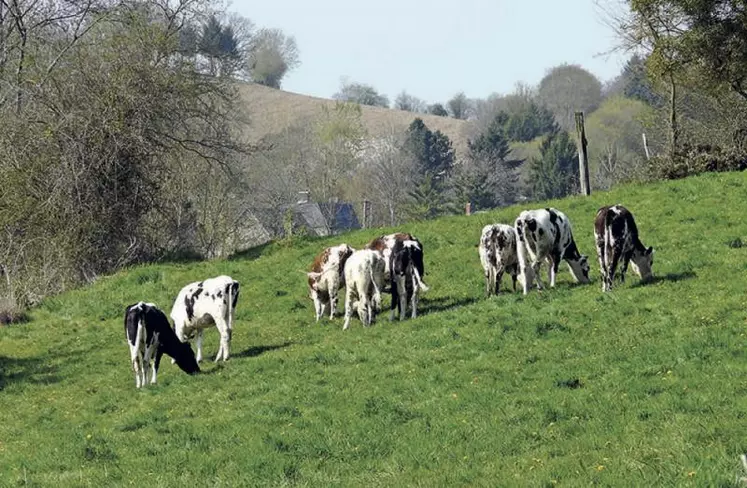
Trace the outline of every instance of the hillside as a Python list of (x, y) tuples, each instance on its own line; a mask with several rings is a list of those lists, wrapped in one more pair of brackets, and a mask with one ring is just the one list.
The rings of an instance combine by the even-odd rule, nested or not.
[[(319, 115), (322, 105), (336, 103), (332, 100), (308, 96), (271, 88), (256, 84), (239, 84), (240, 97), (245, 103), (251, 120), (247, 137), (253, 143), (267, 135), (278, 133), (298, 120)], [(469, 123), (462, 120), (425, 114), (416, 114), (405, 111), (362, 105), (362, 120), (369, 133), (374, 136), (385, 133), (393, 127), (407, 127), (416, 117), (420, 117), (431, 130), (439, 130), (447, 135), (453, 143), (456, 150), (462, 153), (466, 151), (467, 143), (466, 127)]]
[[(30, 314), (30, 322), (0, 329), (0, 486), (102, 486), (146, 483), (153, 486), (583, 486), (733, 486), (740, 469), (738, 454), (747, 451), (747, 349), (745, 345), (747, 266), (746, 173), (714, 174), (645, 186), (622, 186), (610, 192), (537, 204), (554, 206), (569, 214), (580, 251), (594, 257), (592, 230), (595, 211), (603, 204), (622, 202), (635, 214), (644, 244), (655, 246), (655, 282), (642, 286), (631, 270), (626, 283), (602, 295), (596, 259), (591, 258), (593, 285), (575, 286), (563, 265), (555, 289), (530, 294), (506, 293), (486, 300), (476, 245), (484, 223), (513, 220), (522, 207), (408, 225), (424, 243), (428, 291), (421, 300), (421, 317), (391, 324), (383, 314), (373, 327), (364, 329), (357, 320), (343, 333), (341, 318), (316, 324), (303, 273), (321, 247), (344, 240), (357, 248), (384, 230), (368, 230), (330, 238), (270, 244), (229, 260), (140, 266), (101, 280), (95, 285), (46, 300)], [(228, 364), (203, 363), (204, 374), (190, 378), (164, 359), (157, 384), (136, 392), (122, 325), (124, 306), (142, 300), (153, 301), (168, 312), (179, 288), (190, 281), (226, 273), (243, 283)], [(217, 352), (217, 331), (207, 330), (204, 350), (209, 359)]]

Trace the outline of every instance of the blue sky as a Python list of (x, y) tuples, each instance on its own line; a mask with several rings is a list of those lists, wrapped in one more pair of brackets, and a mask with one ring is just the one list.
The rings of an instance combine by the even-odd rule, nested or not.
[(563, 63), (579, 64), (606, 82), (619, 73), (626, 59), (624, 54), (599, 55), (608, 51), (616, 42), (613, 31), (603, 22), (601, 13), (592, 0), (395, 0), (268, 0), (260, 2), (236, 0), (228, 8), (249, 18), (259, 27), (275, 27), (296, 38), (300, 53), (301, 65), (284, 79), (282, 88), (289, 91), (328, 98), (339, 89), (341, 78), (370, 84), (393, 100), (402, 89), (429, 102), (444, 102), (457, 92), (463, 91), (470, 97), (485, 97), (494, 92), (509, 93), (519, 80), (536, 85), (550, 67)]

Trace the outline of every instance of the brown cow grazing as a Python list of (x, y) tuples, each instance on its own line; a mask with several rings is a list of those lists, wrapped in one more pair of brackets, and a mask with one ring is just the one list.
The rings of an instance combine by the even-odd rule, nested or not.
[(633, 269), (644, 281), (650, 279), (653, 275), (652, 270), (654, 250), (652, 247), (646, 248), (639, 239), (638, 230), (632, 214), (620, 204), (612, 206), (605, 206), (598, 210), (595, 221), (595, 237), (597, 253), (602, 275), (602, 288), (604, 292), (611, 290), (614, 277), (619, 261), (622, 260), (622, 266), (620, 272), (621, 281), (623, 283), (628, 264), (632, 261)]
[(354, 249), (344, 243), (337, 246), (328, 247), (316, 256), (310, 270), (307, 274), (310, 296), (314, 302), (316, 321), (318, 322), (328, 306), (330, 311), (330, 319), (334, 319), (338, 297), (338, 291), (345, 285), (344, 270), (345, 261), (353, 254)]

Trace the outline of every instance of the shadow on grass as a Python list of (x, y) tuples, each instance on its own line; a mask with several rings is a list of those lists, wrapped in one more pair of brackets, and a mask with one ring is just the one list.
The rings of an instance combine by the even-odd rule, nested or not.
[(58, 360), (64, 358), (75, 356), (74, 354), (54, 355), (49, 354), (40, 356), (25, 358), (17, 358), (0, 355), (0, 391), (11, 384), (16, 383), (25, 383), (35, 385), (43, 385), (59, 383), (64, 378), (58, 374)]
[(229, 261), (244, 260), (255, 260), (264, 254), (275, 242), (273, 241), (268, 242), (231, 255), (228, 259)]
[(232, 356), (235, 357), (240, 357), (244, 358), (249, 357), (256, 357), (266, 352), (287, 347), (293, 344), (290, 342), (286, 342), (281, 344), (267, 345), (254, 346), (250, 347), (243, 351)]
[(424, 297), (420, 299), (418, 307), (418, 315), (427, 315), (432, 313), (445, 311), (476, 303), (482, 299), (478, 297), (464, 297), (460, 298), (452, 297), (438, 297), (433, 299), (429, 299)]
[(631, 286), (633, 288), (642, 287), (657, 283), (664, 282), (670, 282), (674, 283), (688, 279), (697, 277), (696, 273), (688, 270), (683, 272), (675, 273), (668, 273), (664, 275), (659, 276), (655, 276), (651, 279), (647, 281), (640, 280)]

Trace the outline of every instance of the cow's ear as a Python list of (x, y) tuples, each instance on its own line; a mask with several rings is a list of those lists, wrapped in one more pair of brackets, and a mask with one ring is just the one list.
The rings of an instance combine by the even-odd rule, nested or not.
[(316, 281), (317, 280), (321, 277), (321, 273), (319, 272), (307, 272), (307, 276), (311, 279)]
[(645, 255), (652, 255), (654, 254), (654, 250), (653, 247), (649, 247), (646, 251)]

